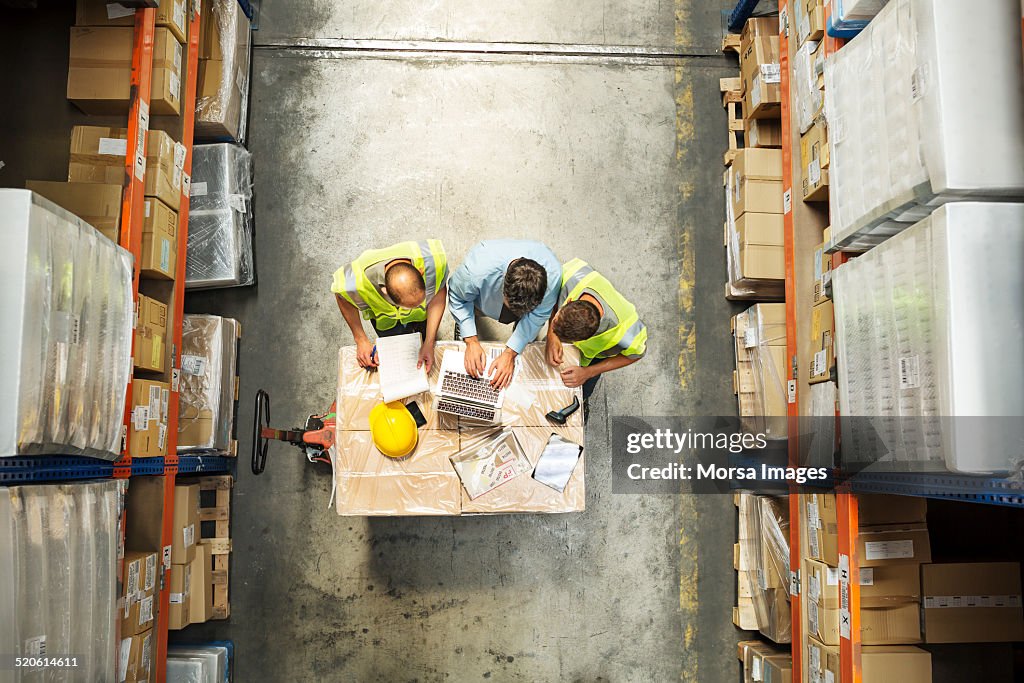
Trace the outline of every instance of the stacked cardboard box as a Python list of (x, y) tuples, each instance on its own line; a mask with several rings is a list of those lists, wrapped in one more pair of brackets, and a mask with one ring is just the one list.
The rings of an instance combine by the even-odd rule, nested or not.
[[(903, 666), (903, 658), (910, 662), (911, 670), (925, 666), (926, 653), (916, 648), (884, 648), (875, 646), (909, 645), (921, 642), (921, 566), (931, 560), (930, 541), (926, 521), (927, 506), (924, 498), (861, 494), (858, 498), (860, 528), (858, 534), (859, 580), (861, 600), (861, 638), (865, 654), (876, 654), (881, 662), (893, 660), (892, 666)], [(808, 681), (824, 680), (827, 671), (837, 674), (840, 635), (840, 598), (838, 524), (835, 493), (798, 494), (801, 513), (801, 584), (803, 629)]]
[(198, 484), (177, 484), (175, 488), (172, 524), (173, 534), (171, 549), (171, 559), (169, 628), (176, 630), (184, 628), (191, 623), (191, 614), (193, 582), (193, 566), (197, 556), (197, 543), (200, 531), (199, 501), (200, 489)]
[(756, 627), (762, 635), (777, 643), (789, 643), (791, 635), (791, 613), (789, 593), (789, 529), (788, 506), (785, 498), (757, 495), (740, 495), (739, 503), (740, 524), (747, 536), (739, 541), (736, 553), (750, 588)]
[(179, 399), (178, 452), (213, 451), (227, 455), (236, 455), (234, 442), (237, 393), (237, 345), (240, 334), (240, 325), (233, 319), (210, 315), (186, 315), (183, 321), (182, 334), (181, 379)]
[(757, 304), (733, 317), (732, 321), (736, 366), (733, 377), (733, 388), (738, 400), (738, 409), (743, 432), (764, 433), (773, 438), (783, 438), (786, 434), (787, 401), (786, 396), (786, 336), (785, 303)]
[(738, 643), (737, 656), (742, 663), (743, 683), (788, 683), (792, 677), (792, 658), (788, 651), (761, 641), (742, 641)]
[(119, 680), (134, 683), (149, 681), (153, 654), (153, 632), (156, 621), (157, 588), (161, 566), (156, 552), (127, 550), (123, 559), (122, 594), (118, 603), (121, 607), (120, 620)]
[(122, 683), (147, 683), (151, 680), (152, 666), (154, 651), (153, 629), (151, 628), (143, 632), (125, 637), (123, 632), (118, 658), (119, 658), (118, 671), (119, 676), (116, 680)]
[(139, 312), (135, 333), (134, 364), (137, 369), (147, 370), (157, 372), (163, 372), (165, 368), (165, 342), (167, 327), (167, 306), (161, 302), (144, 295), (140, 294), (138, 308)]
[(781, 81), (779, 39), (779, 19), (774, 17), (748, 19), (741, 34), (740, 57), (741, 74), (744, 91), (744, 117), (748, 119), (759, 118), (779, 119), (781, 110)]
[(196, 132), (199, 137), (208, 140), (226, 140), (243, 142), (247, 117), (250, 61), (250, 25), (238, 2), (234, 0), (209, 0), (201, 5), (198, 84), (196, 111)]
[(132, 381), (132, 407), (129, 449), (133, 457), (157, 457), (166, 455), (169, 384), (161, 381), (137, 378)]
[[(130, 79), (131, 75), (134, 27), (106, 26), (76, 26), (71, 28), (67, 98), (87, 114), (125, 114), (130, 103)], [(164, 27), (157, 27), (154, 34), (150, 113), (162, 115), (179, 115), (181, 106), (181, 86), (184, 79), (183, 45), (171, 30)]]
[(923, 631), (925, 643), (968, 643), (1015, 642), (1024, 640), (1024, 617), (1021, 600), (1021, 570), (1019, 562), (971, 562), (973, 563), (926, 564), (921, 566)]
[(725, 241), (728, 273), (727, 298), (779, 299), (783, 296), (785, 272), (783, 223), (782, 150), (749, 148), (738, 151), (734, 161), (725, 174), (727, 219), (725, 227)]

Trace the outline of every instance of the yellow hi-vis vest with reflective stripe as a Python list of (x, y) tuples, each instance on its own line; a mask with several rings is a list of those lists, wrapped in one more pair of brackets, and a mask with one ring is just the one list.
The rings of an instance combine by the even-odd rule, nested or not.
[[(404, 324), (426, 320), (426, 307), (447, 281), (448, 270), (445, 250), (440, 240), (429, 240), (402, 242), (386, 248), (366, 251), (350, 264), (338, 269), (333, 276), (332, 292), (342, 297), (360, 310), (364, 319), (375, 320), (378, 330), (389, 330), (399, 323)], [(410, 309), (397, 306), (388, 300), (366, 276), (365, 269), (381, 262), (387, 263), (398, 259), (409, 259), (414, 267), (423, 275), (426, 293), (424, 303), (417, 307)]]
[(581, 352), (583, 366), (589, 366), (595, 359), (612, 357), (616, 355), (637, 356), (645, 352), (648, 334), (645, 325), (640, 321), (634, 306), (617, 292), (610, 282), (580, 259), (574, 259), (563, 265), (562, 283), (559, 295), (559, 309), (569, 302), (578, 300), (587, 289), (594, 290), (619, 319), (617, 325), (591, 338), (573, 343)]

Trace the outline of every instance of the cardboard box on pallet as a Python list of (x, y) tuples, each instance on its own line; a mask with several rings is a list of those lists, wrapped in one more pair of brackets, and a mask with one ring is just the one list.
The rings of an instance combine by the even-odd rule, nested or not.
[(812, 358), (809, 381), (811, 384), (830, 380), (831, 369), (835, 363), (834, 348), (834, 322), (833, 305), (831, 300), (825, 300), (814, 305), (812, 309), (811, 324), (811, 344)]
[(792, 656), (789, 654), (778, 654), (770, 656), (764, 658), (763, 662), (762, 683), (791, 683), (792, 679)]
[(191, 603), (190, 596), (192, 588), (192, 564), (172, 564), (169, 588), (170, 595), (169, 618), (169, 630), (181, 630), (190, 624), (190, 607)]
[(137, 378), (132, 381), (133, 406), (131, 418), (130, 441), (129, 451), (133, 457), (153, 457), (165, 455), (167, 440), (167, 403), (169, 396), (169, 385), (165, 382)]
[[(76, 0), (76, 26), (84, 27), (115, 26), (134, 26), (135, 16), (135, 8), (125, 6), (119, 3), (105, 0)], [(156, 10), (155, 26), (169, 29), (180, 43), (186, 43), (187, 24), (186, 13), (186, 0), (162, 0)]]
[(781, 110), (781, 83), (779, 39), (779, 25), (777, 17), (748, 19), (741, 34), (740, 66), (744, 89), (744, 118), (778, 118)]
[(72, 182), (97, 183), (107, 183), (122, 186), (125, 175), (125, 157), (127, 149), (127, 128), (77, 125), (72, 128), (69, 162), (68, 180)]
[(143, 226), (142, 249), (140, 261), (141, 273), (150, 279), (174, 279), (176, 275), (177, 255), (177, 214), (157, 198), (147, 198), (145, 202), (145, 216)]
[(818, 117), (808, 131), (801, 136), (800, 140), (802, 179), (802, 195), (804, 201), (828, 201), (828, 170), (830, 162), (827, 125), (822, 117)]
[(905, 645), (897, 646), (875, 646), (862, 648), (861, 659), (862, 679), (863, 683), (888, 683), (895, 680), (901, 683), (932, 683), (931, 654), (921, 648)]
[(824, 9), (822, 0), (796, 0), (796, 24), (798, 44), (801, 45), (808, 40), (820, 40), (824, 35)]
[(117, 243), (120, 235), (120, 215), (122, 203), (122, 185), (91, 183), (40, 181), (28, 180), (25, 187), (39, 194), (66, 209), (91, 225), (109, 239)]
[(728, 172), (728, 184), (733, 218), (737, 219), (746, 212), (783, 214), (782, 171), (782, 152), (778, 149), (744, 149), (738, 151), (735, 159)]
[(780, 119), (768, 119), (746, 118), (744, 122), (744, 148), (780, 148), (782, 144), (782, 128)]
[(746, 212), (737, 218), (735, 238), (738, 244), (738, 262), (742, 280), (752, 279), (761, 280), (783, 280), (785, 276), (785, 264), (783, 222), (782, 214), (753, 213)]
[(190, 623), (204, 623), (212, 618), (213, 600), (212, 556), (208, 545), (199, 542), (196, 548), (196, 555), (191, 564), (191, 577), (189, 615)]
[(151, 679), (154, 640), (152, 636), (154, 629), (150, 629), (138, 634), (122, 638), (120, 646), (118, 679), (119, 683), (148, 683)]
[[(783, 656), (787, 656), (783, 649), (758, 640), (753, 641), (743, 641), (738, 643), (737, 655), (743, 664), (743, 683), (765, 683), (766, 659)], [(788, 681), (788, 677), (779, 681)]]
[[(128, 111), (130, 100), (130, 81), (134, 27), (73, 27), (71, 30), (67, 98), (87, 114), (122, 114)], [(154, 36), (150, 115), (179, 115), (181, 106), (182, 60), (183, 48), (170, 30), (161, 27), (156, 29)]]
[(156, 586), (158, 582), (159, 563), (157, 553), (151, 552), (126, 550), (123, 563), (122, 591), (123, 607), (121, 614), (120, 634), (124, 637), (133, 636), (144, 632), (152, 628), (154, 624)]
[[(806, 493), (799, 496), (802, 517), (801, 532), (804, 539), (803, 546), (806, 550), (805, 557), (819, 560), (832, 567), (838, 567), (838, 533), (836, 499), (834, 493)], [(877, 494), (858, 494), (858, 517), (862, 529), (907, 523), (925, 525), (927, 512), (926, 498)]]
[(167, 327), (167, 306), (163, 303), (140, 293), (138, 307), (138, 317), (135, 333), (134, 358), (134, 366), (138, 369), (160, 372), (164, 372), (166, 349), (165, 342)]
[(190, 565), (195, 558), (200, 529), (199, 503), (200, 489), (198, 484), (177, 484), (175, 488), (172, 524), (173, 532), (171, 551), (171, 559), (172, 565)]
[(235, 320), (218, 316), (189, 314), (184, 317), (182, 336), (182, 360), (179, 404), (178, 451), (196, 450), (215, 451), (230, 455), (235, 455), (233, 446), (235, 405), (237, 398), (237, 344), (240, 326)]
[(785, 382), (786, 354), (785, 305), (768, 303), (753, 306), (733, 318), (733, 329), (736, 363), (736, 371), (734, 375), (734, 389), (737, 395), (741, 425), (744, 431), (750, 433), (766, 432), (772, 438), (785, 436), (785, 420), (771, 419), (785, 417), (787, 406)]
[(250, 25), (239, 4), (230, 0), (211, 0), (202, 4), (198, 84), (196, 111), (196, 134), (205, 139), (229, 139), (240, 142), (244, 137), (248, 103), (248, 84), (250, 60)]
[(1022, 613), (1020, 564), (1016, 562), (989, 562), (979, 563), (923, 564), (921, 570), (925, 643), (963, 643), (1012, 642), (1024, 640), (1024, 613)]
[[(861, 590), (861, 638), (864, 645), (911, 644), (921, 642), (919, 607), (920, 599), (920, 582), (916, 565), (893, 565), (884, 567), (861, 569), (859, 578)], [(806, 633), (827, 645), (838, 645), (840, 616), (839, 570), (815, 560), (804, 560), (802, 567), (802, 594), (806, 596)]]

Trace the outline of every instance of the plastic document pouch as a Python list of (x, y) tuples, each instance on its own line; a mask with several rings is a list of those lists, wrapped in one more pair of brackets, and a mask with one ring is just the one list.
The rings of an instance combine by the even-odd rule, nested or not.
[(474, 499), (528, 471), (530, 467), (530, 463), (515, 435), (511, 430), (505, 429), (478, 445), (462, 450), (451, 456), (451, 460), (470, 498)]
[(552, 433), (533, 473), (533, 478), (539, 482), (561, 493), (567, 485), (583, 451), (583, 447), (556, 434)]

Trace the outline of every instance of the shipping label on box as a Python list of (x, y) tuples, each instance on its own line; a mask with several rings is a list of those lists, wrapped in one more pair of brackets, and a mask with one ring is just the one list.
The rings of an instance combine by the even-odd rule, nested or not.
[[(163, 412), (159, 397), (168, 386), (166, 382), (135, 378), (132, 382), (133, 407), (130, 436), (130, 452), (133, 457), (155, 457), (165, 455), (165, 448), (160, 442), (161, 425), (166, 430), (166, 416)], [(157, 396), (156, 402), (152, 399)]]

